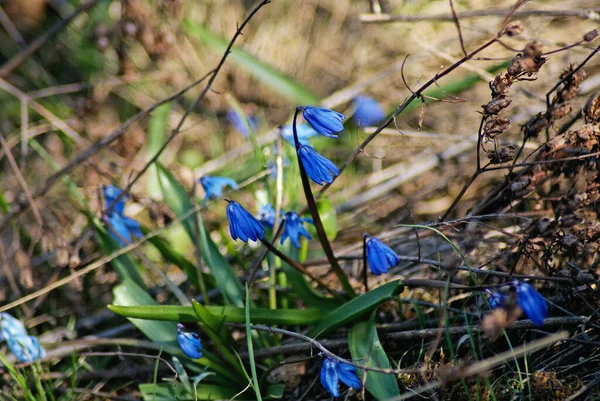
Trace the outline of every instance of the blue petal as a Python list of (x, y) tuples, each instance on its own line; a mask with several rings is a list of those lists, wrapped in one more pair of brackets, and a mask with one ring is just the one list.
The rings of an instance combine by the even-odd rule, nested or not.
[(128, 198), (126, 195), (120, 198), (118, 202), (115, 203), (115, 201), (123, 191), (119, 188), (115, 186), (111, 185), (105, 185), (103, 188), (104, 197), (105, 201), (105, 210), (110, 210), (113, 203), (115, 204), (111, 210), (121, 215), (123, 212), (125, 207), (125, 203)]
[(516, 283), (517, 302), (528, 318), (532, 320), (535, 325), (542, 326), (544, 320), (548, 315), (548, 307), (547, 302), (544, 297), (539, 294), (531, 285), (521, 282)]
[(119, 213), (113, 212), (107, 220), (108, 227), (107, 228), (109, 233), (111, 237), (115, 239), (119, 245), (123, 247), (127, 244), (132, 243), (132, 239), (129, 231), (125, 222), (123, 218)]
[(235, 110), (232, 109), (228, 111), (226, 116), (232, 125), (236, 130), (238, 132), (245, 137), (248, 138), (250, 137), (250, 133), (246, 124), (247, 123), (252, 131), (255, 132), (257, 128), (258, 123), (258, 119), (256, 116), (252, 115), (248, 117), (244, 116), (240, 116)]
[(488, 300), (491, 309), (493, 310), (501, 307), (505, 304), (507, 297), (506, 295), (500, 292), (491, 293), (490, 291), (490, 296)]
[(310, 146), (301, 146), (298, 151), (298, 155), (307, 174), (311, 180), (320, 185), (326, 183), (330, 183), (333, 181), (333, 177), (338, 175), (339, 171), (335, 165), (331, 161), (319, 154)]
[(320, 134), (327, 137), (334, 138), (338, 137), (335, 133), (339, 132), (343, 130), (343, 126), (342, 122), (345, 117), (340, 113), (328, 109), (309, 106), (305, 106), (303, 109), (303, 118)]
[(0, 341), (7, 341), (12, 338), (26, 336), (27, 332), (25, 328), (23, 323), (19, 320), (13, 317), (7, 313), (0, 313)]
[(377, 101), (367, 96), (359, 96), (354, 99), (352, 103), (355, 108), (354, 116), (352, 116), (353, 120), (357, 125), (363, 126), (377, 126), (385, 117), (385, 112)]
[(228, 201), (230, 202), (226, 209), (226, 213), (229, 221), (231, 237), (235, 240), (240, 239), (246, 243), (249, 239), (255, 241), (264, 237), (264, 228), (259, 221), (235, 201)]
[(301, 219), (296, 212), (289, 212), (284, 216), (286, 216), (284, 226), (284, 232), (281, 239), (281, 244), (284, 244), (285, 239), (290, 238), (291, 241), (296, 248), (300, 248), (299, 240), (300, 234), (310, 240), (313, 239), (312, 238), (306, 229), (302, 225), (306, 220), (310, 220), (312, 223), (312, 220), (308, 219)]
[(271, 228), (274, 226), (275, 220), (275, 211), (271, 205), (269, 204), (265, 204), (259, 211), (256, 217), (257, 217), (258, 221), (267, 226)]
[(349, 387), (359, 390), (362, 388), (362, 383), (356, 374), (356, 369), (354, 366), (343, 363), (338, 363), (337, 367), (337, 371), (339, 379), (345, 384)]
[(19, 336), (11, 338), (6, 342), (9, 348), (15, 356), (20, 362), (31, 362), (44, 357), (46, 353), (39, 343), (35, 336)]
[(377, 275), (385, 273), (392, 267), (396, 266), (399, 262), (399, 256), (390, 248), (380, 240), (370, 236), (366, 243), (367, 261), (368, 259), (369, 266), (372, 272)]
[(338, 375), (336, 369), (337, 362), (334, 361), (327, 358), (325, 358), (320, 372), (320, 380), (323, 387), (335, 397), (339, 397), (339, 384)]
[(196, 333), (187, 331), (182, 324), (178, 324), (178, 331), (177, 340), (181, 349), (184, 353), (187, 356), (194, 359), (202, 358), (202, 345), (200, 339)]
[[(319, 134), (311, 127), (307, 124), (301, 124), (296, 126), (299, 142), (303, 145), (309, 145), (310, 143), (309, 139)], [(280, 128), (280, 133), (283, 139), (285, 140), (293, 146), (295, 146), (294, 138), (293, 133), (293, 129), (291, 125), (286, 125), (281, 127)]]
[(143, 237), (143, 233), (141, 230), (140, 223), (137, 221), (133, 219), (129, 218), (125, 216), (121, 216), (121, 218), (128, 231), (132, 237), (133, 238), (141, 238)]
[(223, 194), (223, 190), (227, 185), (233, 189), (238, 189), (237, 183), (232, 179), (228, 177), (224, 177), (202, 176), (199, 181), (205, 191), (206, 195), (205, 199), (212, 198), (221, 197)]

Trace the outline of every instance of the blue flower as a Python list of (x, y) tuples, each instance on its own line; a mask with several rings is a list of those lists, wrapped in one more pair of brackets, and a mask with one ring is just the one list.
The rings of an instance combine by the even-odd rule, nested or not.
[(343, 114), (328, 109), (310, 106), (303, 107), (303, 117), (318, 133), (324, 136), (332, 138), (337, 138), (336, 133), (343, 130), (343, 126), (342, 122), (345, 118)]
[[(123, 213), (125, 207), (125, 203), (129, 196), (126, 195), (120, 198), (115, 204), (115, 202), (120, 195), (123, 191), (119, 188), (115, 186), (111, 185), (106, 185), (103, 187), (103, 191), (105, 202), (105, 210), (110, 210), (115, 212), (119, 214)], [(115, 206), (111, 208), (114, 202)]]
[(223, 194), (223, 190), (227, 185), (233, 189), (238, 189), (237, 183), (233, 179), (226, 177), (214, 176), (203, 176), (198, 180), (204, 189), (206, 194), (204, 198), (203, 203), (205, 203), (208, 199), (213, 198), (221, 197)]
[(357, 125), (364, 126), (377, 126), (385, 117), (385, 113), (382, 107), (375, 99), (365, 96), (357, 96), (352, 102), (355, 109), (352, 119)]
[(20, 336), (8, 339), (7, 344), (9, 348), (20, 362), (32, 362), (38, 359), (45, 357), (46, 353), (43, 347), (39, 343), (36, 337), (32, 336)]
[(251, 137), (248, 128), (248, 125), (252, 131), (256, 132), (258, 124), (258, 118), (254, 115), (248, 117), (244, 116), (240, 116), (235, 110), (232, 109), (228, 111), (226, 116), (229, 121), (236, 130), (238, 132), (245, 137), (247, 138)]
[(502, 307), (506, 304), (507, 298), (506, 294), (499, 292), (492, 293), (491, 291), (486, 289), (485, 292), (490, 295), (489, 299), (488, 300), (490, 307), (493, 310)]
[(256, 217), (257, 217), (258, 221), (264, 225), (272, 229), (275, 223), (275, 209), (269, 204), (265, 204), (259, 211)]
[(143, 237), (139, 222), (135, 220), (119, 214), (113, 211), (108, 217), (104, 217), (109, 226), (109, 233), (117, 242), (122, 247), (133, 242), (133, 238), (139, 238)]
[(235, 240), (240, 239), (245, 242), (249, 240), (256, 241), (259, 239), (263, 239), (264, 233), (264, 228), (258, 220), (238, 203), (234, 201), (228, 200), (229, 204), (226, 209), (226, 213), (229, 221), (231, 237)]
[(300, 248), (299, 239), (300, 235), (304, 236), (309, 240), (313, 239), (308, 232), (302, 224), (306, 222), (310, 223), (314, 225), (313, 219), (307, 218), (300, 218), (297, 213), (293, 212), (287, 212), (285, 215), (285, 223), (284, 231), (281, 238), (281, 244), (284, 244), (285, 239), (290, 238), (291, 241), (296, 248)]
[[(296, 126), (298, 137), (299, 143), (303, 145), (309, 145), (310, 143), (309, 139), (319, 134), (313, 128), (305, 123)], [(283, 139), (285, 140), (293, 146), (295, 146), (295, 144), (292, 125), (285, 125), (280, 127), (280, 133)]]
[(320, 373), (320, 380), (323, 387), (335, 397), (339, 397), (339, 381), (341, 381), (348, 386), (358, 390), (362, 389), (362, 384), (356, 373), (356, 369), (354, 366), (339, 362), (329, 358), (325, 358)]
[(538, 326), (542, 325), (544, 320), (548, 315), (548, 307), (547, 302), (544, 297), (537, 292), (532, 286), (526, 283), (516, 281), (512, 283), (516, 287), (517, 299), (517, 303), (529, 319)]
[(202, 357), (202, 346), (201, 341), (197, 333), (187, 331), (184, 325), (178, 322), (177, 329), (178, 332), (177, 337), (178, 344), (185, 355), (193, 359), (197, 359)]
[(366, 253), (369, 266), (373, 274), (378, 275), (385, 273), (392, 267), (396, 266), (399, 262), (399, 257), (393, 250), (377, 238), (371, 237), (365, 234), (366, 242)]
[(7, 313), (0, 313), (0, 341), (7, 341), (14, 337), (23, 336), (27, 335), (26, 329), (21, 321), (13, 317)]
[(20, 362), (31, 362), (44, 357), (46, 353), (39, 343), (36, 337), (28, 335), (26, 330), (22, 322), (16, 319), (7, 313), (0, 313), (0, 341), (6, 341), (9, 348)]
[(333, 177), (339, 175), (339, 170), (331, 161), (316, 152), (311, 146), (305, 145), (301, 145), (298, 151), (298, 155), (307, 174), (315, 183), (322, 185), (325, 183), (330, 183), (333, 181)]

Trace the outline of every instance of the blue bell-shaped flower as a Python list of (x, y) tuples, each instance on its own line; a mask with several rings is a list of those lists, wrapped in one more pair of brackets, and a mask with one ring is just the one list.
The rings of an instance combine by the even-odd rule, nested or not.
[(226, 213), (229, 221), (231, 237), (235, 240), (240, 239), (245, 242), (249, 240), (256, 241), (259, 239), (263, 239), (264, 233), (264, 228), (258, 220), (238, 203), (234, 201), (228, 200), (229, 204), (226, 209)]
[(332, 138), (338, 138), (337, 133), (343, 130), (343, 125), (342, 121), (345, 119), (344, 115), (333, 110), (311, 106), (306, 106), (302, 108), (304, 118), (311, 127), (313, 128), (321, 135)]
[(369, 266), (374, 275), (379, 275), (385, 273), (392, 267), (396, 266), (399, 262), (399, 257), (393, 250), (377, 238), (369, 236), (365, 234), (366, 242), (366, 253)]

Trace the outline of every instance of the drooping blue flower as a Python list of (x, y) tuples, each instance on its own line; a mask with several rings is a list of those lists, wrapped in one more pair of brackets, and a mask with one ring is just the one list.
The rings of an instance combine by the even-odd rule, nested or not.
[(303, 116), (307, 123), (321, 135), (332, 138), (338, 138), (337, 133), (343, 130), (343, 125), (342, 121), (345, 119), (344, 115), (333, 110), (311, 106), (306, 106), (302, 108), (303, 110)]
[(11, 338), (21, 336), (26, 336), (27, 332), (23, 323), (19, 320), (13, 317), (9, 314), (4, 312), (5, 313), (0, 313), (0, 341), (7, 341)]
[(38, 359), (45, 357), (46, 353), (43, 347), (39, 343), (36, 337), (27, 335), (25, 336), (19, 336), (8, 339), (7, 344), (9, 348), (15, 356), (20, 362), (32, 362)]
[(177, 337), (178, 344), (185, 355), (193, 359), (197, 359), (202, 357), (202, 346), (201, 341), (197, 333), (188, 331), (183, 324), (179, 323), (178, 322), (177, 329), (178, 332)]
[[(238, 132), (245, 137), (247, 138), (251, 137), (248, 128), (248, 125), (252, 131), (256, 132), (258, 125), (258, 118), (254, 115), (246, 117), (245, 116), (241, 116), (233, 109), (228, 111), (226, 116), (229, 121), (236, 130)], [(247, 125), (245, 124), (247, 120)]]
[(339, 381), (341, 381), (348, 386), (358, 390), (362, 389), (362, 384), (356, 373), (356, 369), (354, 366), (339, 362), (335, 360), (325, 357), (320, 373), (320, 380), (323, 387), (334, 397), (339, 397)]
[(285, 223), (284, 231), (281, 238), (281, 244), (283, 244), (288, 237), (296, 248), (300, 248), (299, 239), (300, 235), (304, 236), (309, 240), (313, 239), (305, 228), (304, 229), (303, 223), (306, 222), (314, 225), (313, 219), (307, 218), (300, 218), (297, 213), (293, 212), (287, 212), (285, 215)]
[(319, 154), (310, 146), (302, 144), (298, 150), (298, 155), (309, 178), (317, 184), (322, 185), (325, 183), (331, 183), (335, 176), (339, 175), (339, 170), (330, 160)]
[(141, 238), (143, 235), (139, 223), (135, 220), (119, 214), (113, 211), (109, 216), (105, 216), (105, 220), (108, 225), (108, 231), (111, 237), (114, 238), (121, 247), (131, 244), (135, 238)]
[(501, 292), (496, 292), (492, 293), (490, 290), (486, 289), (485, 291), (489, 296), (488, 301), (491, 309), (493, 310), (501, 307), (505, 305), (507, 300), (507, 295)]
[(516, 281), (512, 283), (516, 287), (517, 299), (517, 303), (529, 319), (538, 326), (542, 325), (544, 320), (548, 315), (548, 304), (544, 297), (537, 292), (532, 286), (526, 283)]
[[(103, 191), (105, 202), (105, 210), (110, 210), (115, 212), (119, 214), (123, 213), (125, 207), (125, 203), (129, 197), (126, 195), (122, 196), (115, 204), (115, 202), (120, 195), (123, 191), (119, 188), (115, 186), (111, 185), (106, 185), (103, 187)], [(112, 206), (114, 202), (114, 208)]]
[(368, 126), (377, 126), (385, 117), (385, 112), (379, 103), (374, 99), (367, 96), (358, 96), (352, 101), (355, 111), (352, 118), (355, 123), (363, 127)]
[(259, 222), (268, 227), (273, 229), (275, 222), (275, 209), (269, 204), (264, 204), (261, 208), (256, 216)]
[(118, 243), (122, 247), (133, 242), (133, 239), (143, 237), (143, 235), (139, 222), (123, 215), (126, 200), (129, 198), (125, 195), (115, 203), (115, 201), (123, 191), (118, 187), (110, 185), (106, 185), (103, 189), (106, 204), (105, 207), (108, 212), (112, 204), (115, 205), (112, 210), (104, 219), (108, 226), (108, 232)]
[(369, 236), (365, 234), (366, 242), (366, 253), (369, 266), (373, 274), (378, 275), (385, 273), (392, 267), (396, 266), (399, 262), (399, 257), (392, 249), (377, 238)]
[(207, 200), (211, 198), (217, 198), (223, 196), (223, 189), (228, 186), (233, 189), (238, 189), (237, 183), (232, 179), (228, 177), (214, 176), (203, 176), (198, 180), (204, 189), (206, 194), (202, 203), (206, 203)]
[(234, 201), (228, 200), (229, 204), (226, 209), (226, 213), (229, 221), (231, 237), (235, 240), (240, 239), (245, 242), (249, 240), (256, 241), (259, 239), (263, 239), (264, 233), (264, 228), (258, 220), (238, 203)]
[[(309, 125), (304, 123), (296, 126), (299, 143), (303, 145), (309, 145), (310, 143), (309, 139), (319, 134)], [(283, 139), (285, 140), (293, 146), (295, 146), (295, 144), (292, 125), (285, 125), (280, 127), (280, 133)]]
[(22, 322), (16, 319), (7, 313), (0, 313), (0, 341), (6, 341), (9, 348), (20, 362), (31, 362), (44, 357), (46, 353), (39, 343), (36, 337), (28, 335), (26, 330)]

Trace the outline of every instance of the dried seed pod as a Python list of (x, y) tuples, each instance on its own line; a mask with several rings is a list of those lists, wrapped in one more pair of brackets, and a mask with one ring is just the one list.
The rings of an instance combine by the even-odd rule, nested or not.
[(495, 116), (487, 121), (483, 129), (484, 135), (488, 137), (494, 137), (502, 133), (507, 130), (510, 125), (510, 121), (508, 118)]
[(542, 52), (543, 46), (540, 42), (534, 41), (530, 41), (532, 42), (527, 43), (524, 50), (524, 56), (530, 58), (541, 56)]
[(523, 127), (523, 131), (527, 139), (532, 138), (536, 138), (542, 130), (546, 128), (549, 124), (545, 114), (539, 113), (531, 118)]
[(514, 24), (507, 25), (505, 28), (503, 33), (510, 37), (513, 37), (518, 35), (522, 33), (523, 31), (523, 26), (519, 23), (512, 23)]
[(490, 81), (490, 88), (492, 91), (492, 97), (495, 98), (499, 96), (504, 95), (508, 92), (508, 90), (514, 81), (512, 77), (508, 73), (504, 72), (499, 74), (495, 77), (493, 81)]
[(513, 145), (509, 145), (493, 152), (487, 154), (491, 164), (502, 164), (513, 160), (514, 159), (517, 147)]
[(571, 106), (566, 103), (561, 103), (556, 105), (552, 105), (552, 108), (550, 112), (551, 119), (554, 121), (558, 120), (562, 118), (571, 112)]
[(600, 121), (600, 92), (593, 97), (589, 99), (585, 106), (583, 110), (584, 115), (587, 123), (596, 123)]
[(598, 31), (599, 30), (595, 29), (589, 32), (584, 35), (583, 40), (589, 42), (595, 39), (598, 35)]
[(509, 106), (512, 100), (508, 99), (505, 95), (501, 95), (494, 98), (486, 105), (481, 105), (484, 109), (484, 113), (488, 115), (496, 115), (502, 110)]

